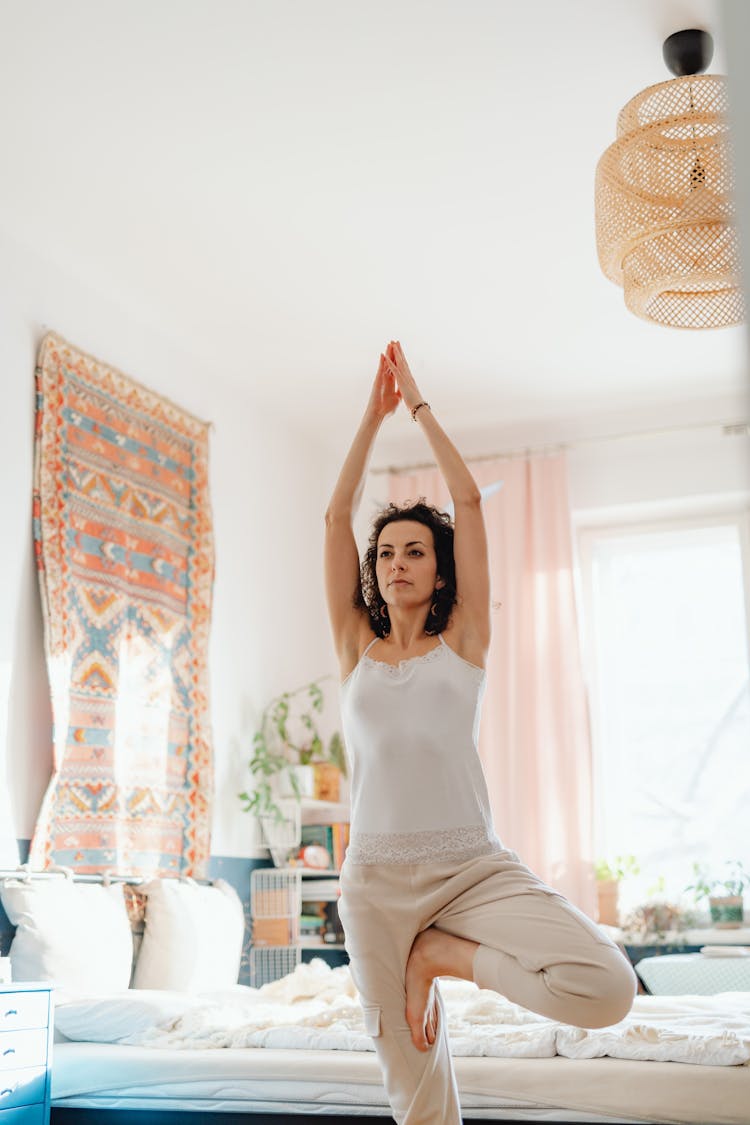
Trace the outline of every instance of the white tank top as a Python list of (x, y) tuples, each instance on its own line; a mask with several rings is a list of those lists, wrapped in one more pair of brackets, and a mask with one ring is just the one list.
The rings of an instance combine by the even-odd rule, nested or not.
[(351, 830), (346, 862), (361, 864), (399, 864), (462, 860), (503, 850), (494, 830), (486, 783), (477, 747), (481, 703), (486, 683), (486, 672), (464, 660), (439, 636), (439, 644), (427, 653), (392, 666), (367, 656), (375, 637), (341, 688), (342, 725), (351, 778)]

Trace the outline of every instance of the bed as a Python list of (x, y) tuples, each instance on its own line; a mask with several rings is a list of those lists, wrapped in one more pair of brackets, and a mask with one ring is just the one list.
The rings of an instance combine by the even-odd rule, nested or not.
[[(15, 980), (49, 980), (55, 987), (55, 1039), (52, 1064), (52, 1115), (55, 1125), (179, 1125), (232, 1122), (277, 1125), (308, 1120), (374, 1122), (391, 1119), (371, 1038), (365, 1034), (360, 1005), (347, 965), (333, 968), (322, 958), (304, 962), (282, 979), (254, 989), (237, 984), (245, 920), (238, 895), (225, 885), (203, 886), (176, 880), (156, 880), (130, 894), (137, 909), (126, 909), (127, 890), (120, 885), (80, 885), (73, 878), (37, 879), (23, 877), (3, 882), (0, 897), (15, 930), (10, 952)], [(713, 996), (637, 996), (630, 1016), (614, 1027), (589, 1032), (543, 1019), (472, 983), (449, 978), (439, 981), (465, 1121), (603, 1122), (744, 1125), (750, 1124), (750, 992), (728, 992)]]
[[(390, 1118), (376, 1057), (365, 1031), (348, 967), (333, 968), (316, 959), (279, 981), (259, 989), (240, 988), (200, 996), (160, 993), (152, 997), (122, 998), (119, 1006), (132, 1008), (131, 1024), (113, 1014), (118, 1000), (74, 1001), (57, 1008), (57, 1031), (111, 1038), (113, 1020), (119, 1042), (59, 1041), (54, 1048), (52, 1099), (56, 1121), (87, 1125), (108, 1121), (124, 1125), (123, 1112), (141, 1113), (141, 1121), (162, 1121), (154, 1112), (187, 1114), (242, 1115), (234, 1120), (280, 1123), (310, 1119), (374, 1121)], [(545, 1020), (469, 982), (447, 979), (440, 982), (465, 1121), (481, 1121), (739, 1123), (750, 1122), (750, 993), (729, 993), (706, 997), (637, 997), (631, 1014), (614, 1028), (586, 1031)]]

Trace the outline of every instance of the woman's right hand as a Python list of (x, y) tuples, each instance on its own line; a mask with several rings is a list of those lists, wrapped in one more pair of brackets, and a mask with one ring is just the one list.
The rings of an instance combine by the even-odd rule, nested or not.
[(379, 420), (383, 420), (394, 412), (401, 401), (401, 393), (397, 387), (395, 375), (389, 368), (385, 357), (382, 352), (367, 408), (368, 413), (374, 416)]

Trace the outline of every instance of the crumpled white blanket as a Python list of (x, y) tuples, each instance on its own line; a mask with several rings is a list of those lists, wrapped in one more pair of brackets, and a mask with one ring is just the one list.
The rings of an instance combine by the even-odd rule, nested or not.
[[(438, 984), (445, 1003), (451, 1053), (456, 1056), (592, 1058), (605, 1055), (616, 1058), (682, 1062), (709, 1065), (750, 1065), (750, 993), (725, 993), (713, 996), (637, 996), (629, 1016), (609, 1028), (586, 1030), (545, 1019), (513, 1003), (493, 991), (480, 990), (474, 983), (442, 978)], [(239, 987), (226, 993), (198, 997), (177, 1018), (162, 1020), (136, 1034), (120, 1039), (119, 1043), (168, 1048), (255, 1047), (362, 1050), (374, 1050), (372, 1039), (365, 1033), (361, 1009), (348, 966), (333, 968), (319, 958), (299, 965), (290, 975), (257, 989)]]

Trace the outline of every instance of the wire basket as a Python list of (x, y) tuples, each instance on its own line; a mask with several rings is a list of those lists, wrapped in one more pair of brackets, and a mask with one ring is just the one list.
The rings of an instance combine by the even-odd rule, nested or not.
[(301, 815), (300, 802), (295, 798), (278, 800), (277, 804), (282, 814), (281, 820), (272, 815), (260, 815), (259, 822), (263, 838), (268, 846), (274, 863), (278, 867), (285, 867), (288, 862), (290, 852), (299, 848), (301, 837)]
[(301, 875), (299, 869), (282, 870), (274, 868), (258, 868), (251, 872), (251, 914), (253, 918), (280, 917), (298, 917), (300, 911), (301, 895)]
[(294, 971), (301, 960), (301, 951), (298, 945), (282, 946), (253, 947), (250, 951), (250, 982), (252, 987), (258, 988), (265, 984), (279, 979)]

